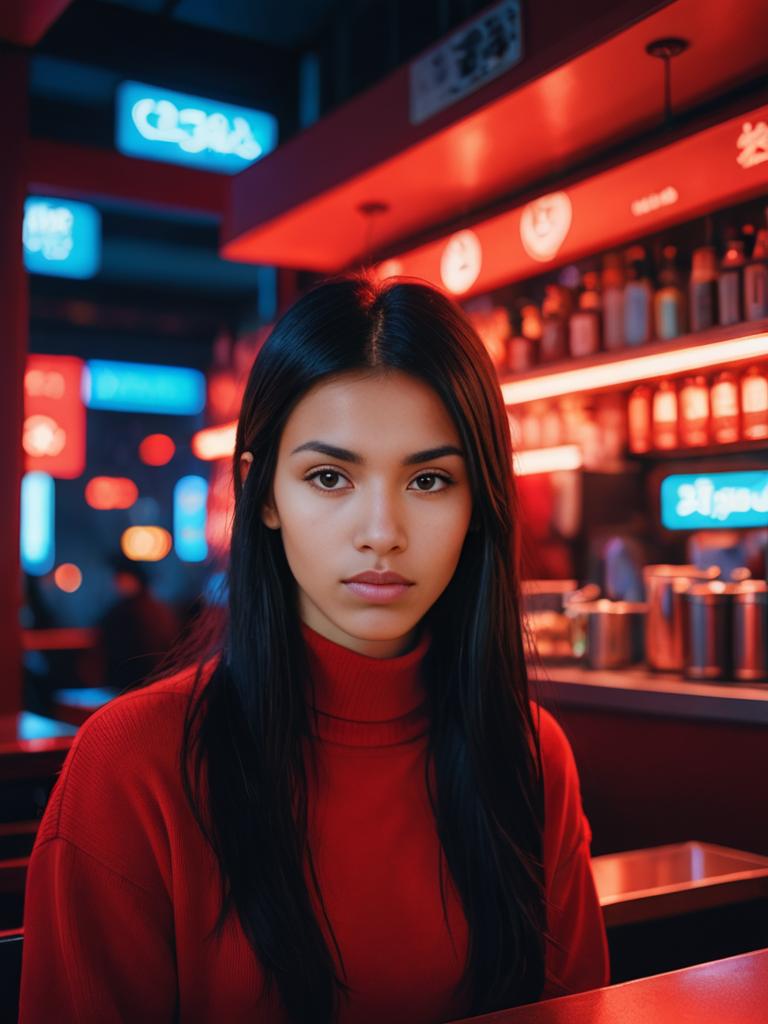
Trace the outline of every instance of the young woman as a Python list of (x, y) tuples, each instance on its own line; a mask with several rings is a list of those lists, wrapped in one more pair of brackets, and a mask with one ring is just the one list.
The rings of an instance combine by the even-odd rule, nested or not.
[(609, 983), (605, 930), (590, 871), (589, 832), (571, 748), (554, 718), (529, 701), (518, 588), (518, 529), (507, 418), (490, 357), (459, 307), (421, 282), (391, 281), (381, 287), (356, 277), (329, 281), (304, 296), (280, 319), (254, 362), (242, 404), (234, 456), (235, 507), (228, 578), (228, 610), (222, 633), (197, 653), (197, 666), (119, 696), (84, 723), (73, 744), (39, 829), (27, 876), (21, 1022), (157, 1022), (434, 1024)]

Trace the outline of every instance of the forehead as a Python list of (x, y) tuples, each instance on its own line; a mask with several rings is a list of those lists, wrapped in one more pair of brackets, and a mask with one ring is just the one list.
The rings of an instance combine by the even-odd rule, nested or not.
[(319, 382), (298, 402), (287, 420), (281, 443), (281, 449), (295, 446), (311, 438), (321, 438), (326, 441), (345, 442), (347, 446), (359, 450), (364, 445), (409, 450), (439, 442), (458, 442), (458, 432), (444, 404), (432, 387), (420, 379), (400, 371), (362, 375), (349, 373)]

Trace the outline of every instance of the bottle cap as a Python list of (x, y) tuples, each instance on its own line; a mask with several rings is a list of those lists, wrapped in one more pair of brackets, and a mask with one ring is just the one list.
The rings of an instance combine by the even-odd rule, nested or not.
[(521, 307), (521, 332), (523, 336), (531, 340), (540, 340), (542, 333), (541, 312), (535, 304), (531, 303), (527, 303)]
[(717, 261), (715, 247), (709, 246), (702, 246), (694, 250), (692, 264), (692, 278), (703, 281), (715, 280), (717, 276)]
[(608, 253), (603, 256), (602, 285), (603, 289), (617, 287), (623, 286), (625, 276), (623, 260), (619, 253)]

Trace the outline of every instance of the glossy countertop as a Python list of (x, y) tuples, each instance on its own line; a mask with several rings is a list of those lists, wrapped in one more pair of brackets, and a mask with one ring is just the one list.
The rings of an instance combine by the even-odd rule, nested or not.
[(579, 663), (545, 663), (529, 663), (528, 668), (532, 696), (545, 704), (550, 701), (564, 707), (588, 707), (597, 709), (700, 719), (768, 725), (768, 682), (698, 682), (685, 679), (682, 675), (652, 672), (640, 665), (619, 669), (591, 669)]
[(650, 977), (507, 1010), (464, 1019), (490, 1024), (765, 1024), (768, 1019), (768, 948), (753, 952)]

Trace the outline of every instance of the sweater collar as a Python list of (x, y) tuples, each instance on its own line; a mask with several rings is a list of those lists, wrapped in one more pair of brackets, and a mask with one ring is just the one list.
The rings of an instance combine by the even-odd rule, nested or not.
[(321, 635), (302, 621), (301, 630), (306, 644), (314, 692), (309, 692), (309, 704), (318, 714), (310, 716), (313, 732), (320, 738), (347, 745), (364, 746), (377, 746), (398, 744), (414, 738), (426, 732), (427, 727), (424, 706), (426, 696), (421, 677), (422, 662), (431, 642), (431, 631), (424, 621), (416, 646), (404, 654), (388, 658), (377, 658), (355, 652)]

